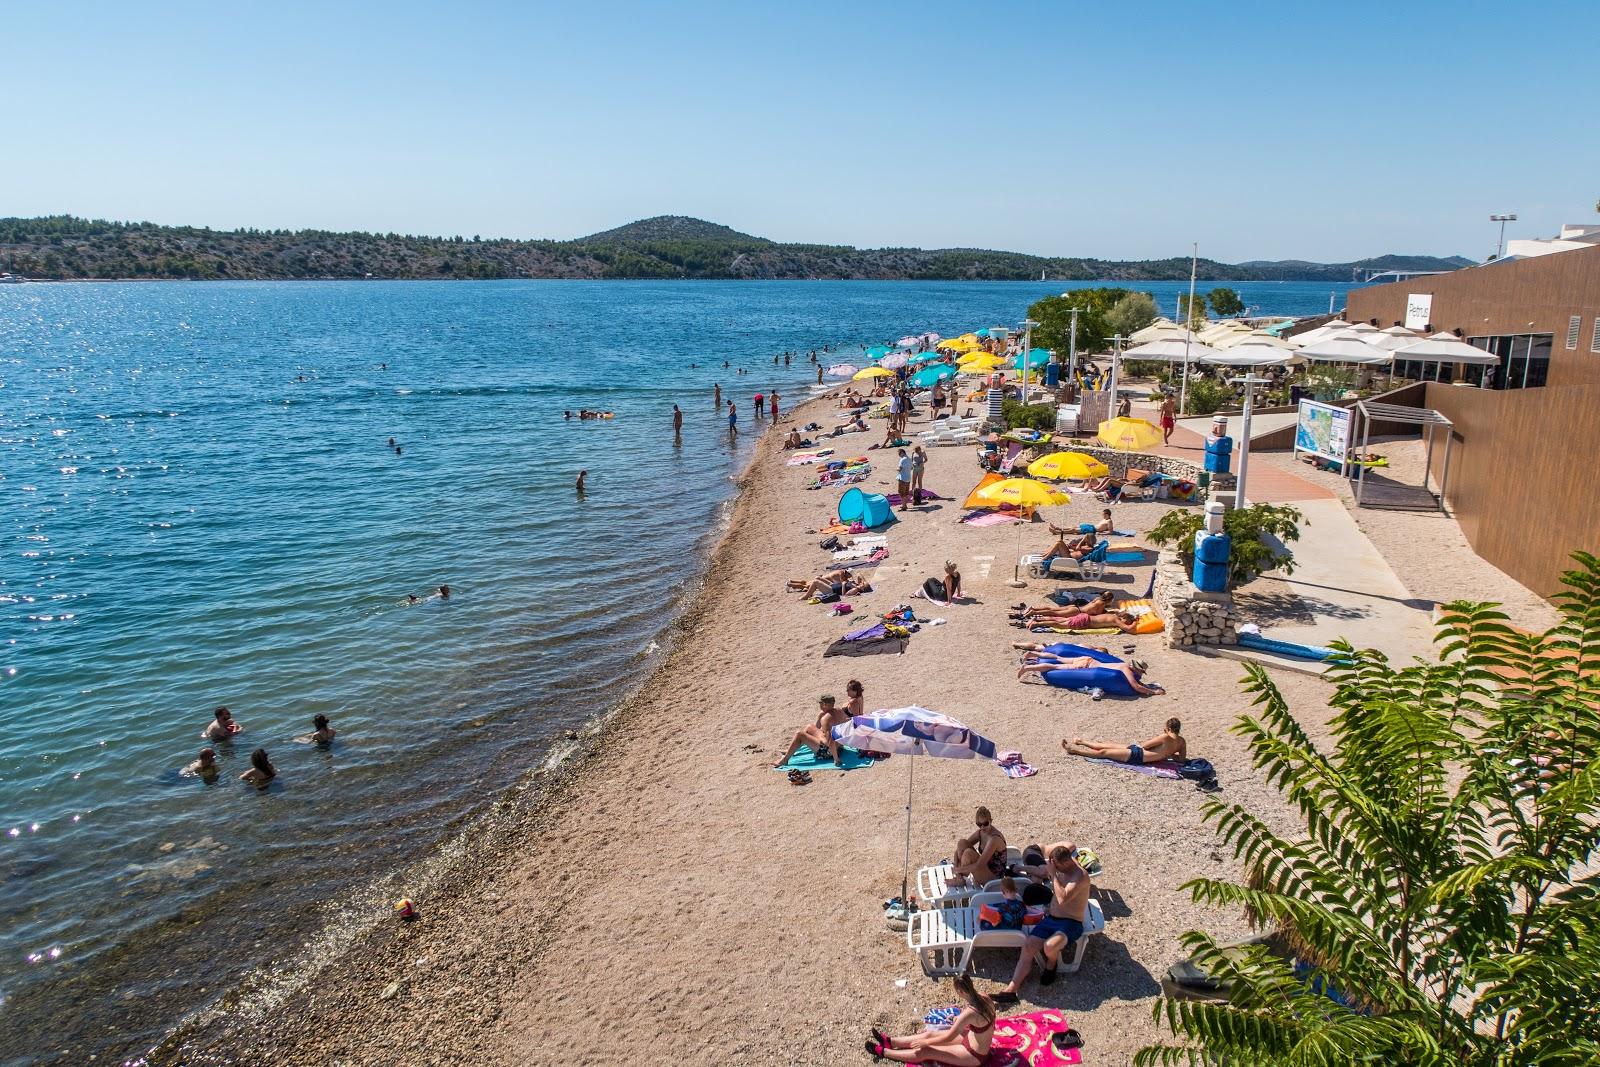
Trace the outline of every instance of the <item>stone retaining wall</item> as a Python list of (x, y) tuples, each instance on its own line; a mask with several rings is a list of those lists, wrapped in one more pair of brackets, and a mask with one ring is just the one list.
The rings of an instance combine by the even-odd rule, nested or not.
[(1156, 566), (1153, 605), (1166, 624), (1164, 635), (1167, 646), (1185, 648), (1200, 645), (1233, 645), (1237, 643), (1237, 613), (1231, 593), (1210, 593), (1202, 591), (1193, 585), (1175, 550), (1166, 548), (1160, 552)]

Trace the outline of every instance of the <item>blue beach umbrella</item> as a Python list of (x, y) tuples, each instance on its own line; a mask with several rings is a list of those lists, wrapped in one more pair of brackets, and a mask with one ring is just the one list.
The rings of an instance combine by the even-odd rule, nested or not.
[(908, 898), (913, 785), (916, 755), (961, 759), (994, 759), (997, 749), (994, 742), (949, 716), (919, 706), (882, 710), (856, 717), (833, 729), (833, 738), (842, 745), (860, 751), (912, 756), (909, 762), (904, 864), (901, 901), (904, 905)]
[(937, 382), (954, 377), (957, 373), (956, 368), (945, 363), (922, 367), (911, 376), (910, 383), (915, 387), (923, 388), (930, 387)]
[(990, 336), (990, 330), (986, 328), (982, 328), (974, 331), (975, 336), (986, 338)]
[(1035, 348), (1024, 354), (1019, 352), (1011, 364), (1019, 369), (1030, 368), (1036, 368), (1042, 366), (1050, 361), (1050, 351), (1039, 348)]
[(866, 354), (870, 359), (877, 360), (889, 354), (890, 350), (889, 346), (883, 345), (878, 345), (867, 348)]
[(943, 358), (943, 354), (936, 351), (928, 351), (909, 356), (907, 361), (911, 364), (918, 365)]

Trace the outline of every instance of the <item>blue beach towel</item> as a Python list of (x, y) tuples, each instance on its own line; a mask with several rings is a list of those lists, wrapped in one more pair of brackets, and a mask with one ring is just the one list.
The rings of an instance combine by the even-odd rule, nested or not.
[(877, 761), (869, 759), (853, 749), (846, 748), (842, 749), (842, 767), (834, 764), (829, 756), (824, 753), (820, 759), (808, 748), (802, 747), (795, 755), (775, 769), (786, 773), (793, 770), (817, 772), (826, 771), (849, 771), (872, 766)]

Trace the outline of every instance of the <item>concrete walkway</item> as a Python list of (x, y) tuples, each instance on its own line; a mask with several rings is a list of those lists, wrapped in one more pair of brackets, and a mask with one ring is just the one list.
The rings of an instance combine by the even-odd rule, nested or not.
[[(1259, 578), (1236, 593), (1243, 621), (1256, 623), (1269, 638), (1323, 646), (1342, 636), (1357, 646), (1375, 648), (1403, 664), (1432, 650), (1432, 602), (1416, 599), (1361, 530), (1345, 506), (1330, 489), (1264, 462), (1250, 467), (1246, 489), (1250, 502), (1291, 503), (1304, 515), (1299, 540), (1289, 545), (1297, 562), (1292, 577), (1273, 573)], [(1168, 444), (1151, 450), (1156, 453), (1203, 462), (1204, 436), (1180, 422)], [(1133, 414), (1159, 424), (1155, 408), (1136, 405)]]

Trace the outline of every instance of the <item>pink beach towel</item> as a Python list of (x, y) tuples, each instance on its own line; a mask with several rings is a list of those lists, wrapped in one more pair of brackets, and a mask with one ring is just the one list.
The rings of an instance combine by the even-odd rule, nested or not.
[[(1053, 1035), (1070, 1029), (1065, 1018), (1059, 1011), (1047, 1010), (1018, 1015), (1001, 1017), (996, 1020), (994, 1037), (990, 1052), (984, 1059), (984, 1067), (1071, 1067), (1082, 1063), (1081, 1049), (1059, 1051), (1052, 1042)], [(934, 1063), (924, 1067), (938, 1067)]]
[(1115, 760), (1087, 757), (1082, 757), (1089, 762), (1107, 765), (1140, 774), (1171, 780), (1181, 780), (1180, 764), (1172, 760), (1166, 760), (1151, 764), (1129, 764)]

